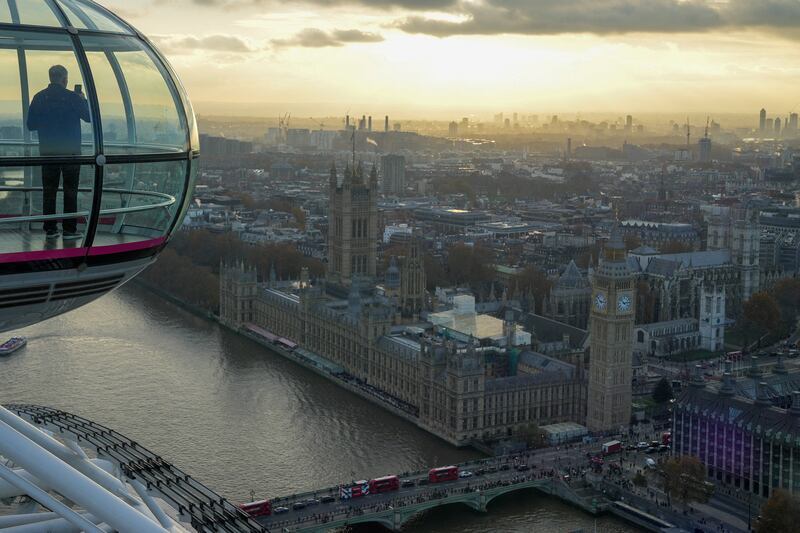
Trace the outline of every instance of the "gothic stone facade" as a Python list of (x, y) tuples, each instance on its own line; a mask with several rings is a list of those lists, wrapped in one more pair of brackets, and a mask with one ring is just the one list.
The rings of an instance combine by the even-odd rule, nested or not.
[(624, 243), (616, 227), (605, 247), (603, 259), (592, 277), (593, 294), (590, 321), (590, 369), (589, 376), (587, 426), (590, 431), (597, 432), (615, 431), (630, 424), (632, 387), (632, 347), (635, 310), (635, 289), (633, 272), (628, 268)]
[[(564, 421), (584, 422), (586, 403), (586, 382), (582, 368), (549, 359), (538, 367), (534, 366), (511, 376), (491, 377), (486, 374), (486, 348), (477, 347), (477, 342), (458, 343), (432, 335), (392, 334), (390, 330), (396, 310), (387, 299), (380, 297), (371, 289), (351, 285), (348, 300), (335, 299), (320, 288), (299, 283), (299, 288), (281, 289), (260, 284), (241, 265), (223, 266), (221, 277), (221, 320), (235, 329), (250, 323), (292, 340), (302, 348), (318, 355), (341, 367), (343, 371), (387, 395), (412, 407), (418, 414), (418, 425), (456, 445), (468, 445), (472, 440), (491, 439), (513, 435), (532, 423), (540, 425)], [(547, 368), (555, 363), (562, 365), (557, 372)]]
[(335, 166), (331, 168), (329, 182), (329, 198), (328, 279), (343, 286), (349, 285), (353, 276), (374, 279), (376, 275), (376, 264), (378, 223), (377, 204), (378, 184), (377, 171), (373, 168), (368, 180), (360, 163), (354, 170), (347, 166), (340, 185)]

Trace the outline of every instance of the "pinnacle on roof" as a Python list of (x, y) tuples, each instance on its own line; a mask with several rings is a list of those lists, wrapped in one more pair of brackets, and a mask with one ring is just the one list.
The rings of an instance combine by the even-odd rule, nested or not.
[(334, 161), (333, 160), (330, 169), (330, 171), (329, 180), (332, 185), (336, 185), (338, 182), (337, 173), (337, 169)]
[(690, 379), (690, 385), (694, 387), (701, 388), (705, 388), (705, 381), (703, 376), (702, 369), (700, 365), (695, 365), (695, 366)]
[(786, 374), (788, 371), (783, 361), (783, 356), (779, 351), (777, 358), (777, 362), (773, 369), (773, 373), (780, 374)]
[(612, 228), (610, 236), (605, 248), (612, 249), (624, 250), (625, 246), (619, 226), (619, 222), (615, 222), (614, 226)]
[(726, 360), (724, 366), (724, 371), (722, 381), (722, 385), (719, 390), (720, 395), (731, 396), (735, 394), (734, 380), (732, 373), (732, 363), (730, 360)]
[(792, 391), (792, 403), (789, 409), (789, 413), (800, 416), (800, 391)]
[(762, 405), (771, 405), (768, 383), (761, 381), (756, 384), (756, 396), (755, 403)]
[(571, 260), (557, 281), (557, 285), (563, 287), (574, 287), (585, 283), (584, 277), (574, 260)]

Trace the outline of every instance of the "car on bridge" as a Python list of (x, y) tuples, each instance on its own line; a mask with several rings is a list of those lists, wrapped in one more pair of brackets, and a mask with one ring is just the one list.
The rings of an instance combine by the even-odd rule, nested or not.
[(466, 479), (464, 478), (469, 478), (473, 476), (473, 473), (470, 471), (464, 470), (459, 473), (459, 478)]
[(274, 507), (273, 513), (276, 515), (286, 513), (290, 510), (289, 509), (288, 507), (280, 506), (275, 508)]

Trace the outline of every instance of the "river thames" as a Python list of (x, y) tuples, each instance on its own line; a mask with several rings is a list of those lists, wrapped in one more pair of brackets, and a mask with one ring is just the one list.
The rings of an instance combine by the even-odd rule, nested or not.
[[(471, 449), (458, 449), (250, 341), (184, 311), (141, 288), (130, 285), (76, 311), (15, 332), (29, 337), (27, 348), (0, 360), (1, 383), (0, 401), (34, 403), (71, 411), (113, 428), (159, 454), (234, 502), (279, 496), (348, 481), (467, 460), (481, 456)], [(409, 525), (405, 531), (454, 533), (523, 532), (568, 532), (580, 529), (610, 533), (639, 531), (614, 517), (594, 518), (557, 501), (531, 491), (507, 496), (491, 504), (489, 513), (479, 514), (457, 505), (428, 513)], [(380, 529), (362, 527), (359, 532)]]

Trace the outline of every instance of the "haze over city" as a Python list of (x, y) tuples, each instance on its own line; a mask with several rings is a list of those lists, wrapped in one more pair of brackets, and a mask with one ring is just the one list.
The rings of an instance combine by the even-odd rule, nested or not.
[(121, 13), (162, 48), (184, 81), (199, 113), (272, 116), (290, 109), (297, 115), (343, 115), (350, 107), (407, 118), (487, 115), (500, 107), (540, 113), (589, 112), (749, 113), (766, 105), (785, 114), (797, 108), (796, 77), (800, 69), (800, 56), (797, 45), (800, 4), (790, 0), (749, 1), (605, 0), (552, 1), (548, 0), (313, 0), (303, 1), (257, 0), (112, 0), (106, 4)]
[(0, 533), (104, 532), (137, 533), (375, 533), (528, 533), (797, 533), (800, 520), (800, 51), (800, 0), (0, 0), (0, 335), (0, 482)]

